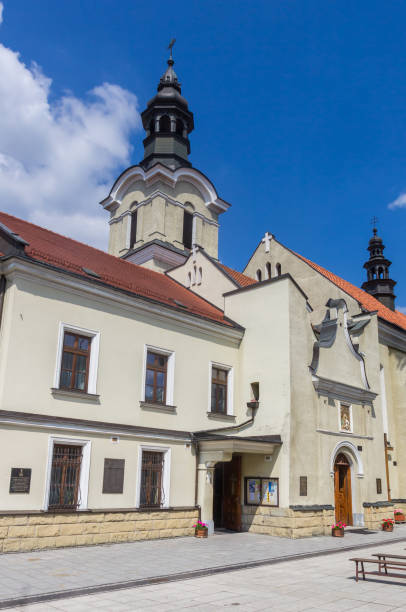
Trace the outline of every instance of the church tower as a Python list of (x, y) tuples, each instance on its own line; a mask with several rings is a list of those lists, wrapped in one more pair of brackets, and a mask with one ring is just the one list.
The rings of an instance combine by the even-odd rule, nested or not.
[(140, 165), (146, 170), (159, 161), (172, 169), (182, 166), (192, 166), (187, 157), (190, 153), (190, 143), (187, 135), (194, 129), (193, 113), (188, 110), (188, 104), (186, 100), (181, 94), (181, 86), (173, 67), (172, 47), (168, 62), (168, 67), (158, 83), (158, 92), (148, 103), (146, 108), (141, 115), (143, 126), (146, 132), (146, 137), (143, 142), (144, 146), (144, 158)]
[(144, 156), (140, 163), (125, 170), (115, 182), (109, 194), (100, 204), (110, 213), (109, 253), (155, 270), (165, 271), (184, 262), (194, 246), (202, 247), (213, 258), (218, 259), (218, 243), (219, 215), (227, 210), (230, 205), (219, 197), (213, 183), (202, 173), (193, 167), (189, 159), (190, 149), (189, 135), (194, 128), (193, 113), (189, 110), (187, 100), (181, 95), (181, 85), (175, 72), (172, 51), (173, 41), (170, 46), (170, 56), (167, 62), (168, 66), (158, 84), (157, 93), (148, 103), (141, 116), (146, 135), (144, 141)]
[(362, 288), (369, 293), (383, 304), (392, 310), (395, 310), (395, 300), (394, 287), (397, 283), (389, 277), (389, 268), (392, 264), (383, 254), (385, 247), (381, 238), (377, 234), (377, 228), (373, 227), (373, 235), (369, 242), (368, 250), (370, 254), (369, 259), (365, 262), (364, 267), (367, 271), (367, 281), (363, 283)]

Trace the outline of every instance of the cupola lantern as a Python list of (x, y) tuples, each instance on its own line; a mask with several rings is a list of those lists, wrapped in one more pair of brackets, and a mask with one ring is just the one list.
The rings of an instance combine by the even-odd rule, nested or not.
[(394, 287), (397, 281), (391, 280), (389, 270), (391, 263), (383, 254), (385, 247), (381, 238), (377, 234), (377, 228), (373, 227), (373, 235), (369, 241), (368, 250), (370, 254), (369, 259), (365, 262), (364, 267), (367, 272), (367, 281), (363, 283), (362, 288), (369, 293), (383, 304), (392, 310), (395, 310), (395, 300)]
[(147, 107), (141, 115), (143, 126), (146, 132), (146, 137), (143, 142), (144, 146), (144, 158), (140, 164), (145, 170), (159, 162), (174, 170), (180, 167), (191, 166), (188, 156), (190, 152), (190, 144), (188, 136), (194, 128), (193, 113), (189, 111), (187, 101), (181, 94), (181, 85), (175, 72), (172, 51), (174, 38), (169, 45), (170, 56), (167, 61), (168, 67), (159, 82), (156, 95), (147, 103)]

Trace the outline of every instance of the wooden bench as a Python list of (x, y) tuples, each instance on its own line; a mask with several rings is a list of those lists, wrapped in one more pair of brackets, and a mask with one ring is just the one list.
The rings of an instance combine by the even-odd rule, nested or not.
[[(365, 581), (365, 575), (370, 575), (401, 578), (406, 578), (406, 574), (391, 573), (387, 570), (396, 570), (406, 572), (406, 562), (402, 561), (394, 561), (389, 559), (379, 558), (381, 559), (361, 558), (351, 558), (350, 561), (354, 561), (356, 564), (356, 581), (358, 582), (360, 573), (362, 577)], [(378, 571), (366, 571), (364, 565), (366, 563), (378, 564)], [(385, 555), (388, 557), (391, 555)]]

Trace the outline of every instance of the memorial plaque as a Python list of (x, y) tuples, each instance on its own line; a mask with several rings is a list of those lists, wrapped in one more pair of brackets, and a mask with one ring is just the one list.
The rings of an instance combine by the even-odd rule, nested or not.
[(29, 493), (30, 491), (31, 472), (31, 468), (11, 468), (10, 485), (9, 489), (9, 493)]
[(125, 461), (126, 460), (122, 459), (104, 458), (104, 465), (103, 486), (102, 493), (117, 494), (123, 494), (124, 475)]

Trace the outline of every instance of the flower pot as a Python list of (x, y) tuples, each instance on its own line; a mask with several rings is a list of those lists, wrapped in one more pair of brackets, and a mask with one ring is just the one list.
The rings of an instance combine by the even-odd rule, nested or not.
[(406, 519), (404, 514), (395, 514), (395, 522), (404, 522)]
[(393, 524), (389, 523), (386, 523), (382, 524), (382, 529), (383, 531), (392, 532), (394, 527)]
[(344, 537), (344, 528), (333, 528), (332, 531), (332, 537)]
[(208, 529), (196, 529), (195, 532), (195, 537), (200, 538), (207, 538), (208, 536)]

